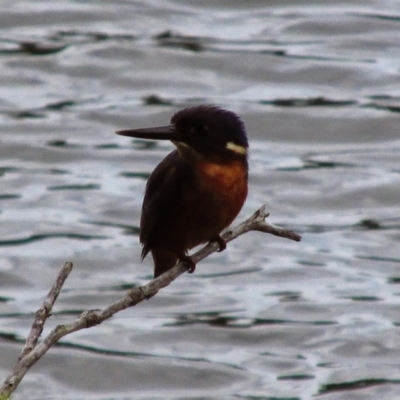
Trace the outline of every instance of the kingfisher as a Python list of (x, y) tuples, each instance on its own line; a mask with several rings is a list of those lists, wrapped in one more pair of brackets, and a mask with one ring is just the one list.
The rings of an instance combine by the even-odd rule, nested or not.
[(142, 208), (140, 227), (140, 241), (142, 245), (142, 261), (150, 251), (154, 261), (154, 277), (157, 277), (182, 261), (188, 264), (188, 270), (191, 274), (195, 269), (195, 263), (188, 255), (188, 251), (198, 245), (208, 242), (218, 242), (220, 252), (226, 248), (226, 243), (220, 235), (222, 231), (230, 225), (239, 213), (246, 199), (248, 191), (248, 141), (244, 124), (237, 114), (213, 105), (201, 105), (180, 110), (172, 116), (169, 125), (151, 128), (120, 130), (115, 133), (119, 135), (143, 139), (158, 140), (170, 140), (177, 148), (167, 155), (156, 167), (147, 182)]

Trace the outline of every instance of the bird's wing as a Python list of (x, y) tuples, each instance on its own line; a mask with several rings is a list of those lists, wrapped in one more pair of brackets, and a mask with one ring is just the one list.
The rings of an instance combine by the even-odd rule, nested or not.
[(175, 207), (179, 207), (179, 201), (181, 189), (187, 183), (190, 178), (191, 172), (190, 167), (184, 165), (176, 149), (168, 155), (155, 169), (147, 182), (145, 196), (143, 202), (141, 220), (140, 240), (143, 246), (142, 253), (142, 259), (147, 255), (151, 248), (154, 236), (157, 231), (160, 224), (167, 223), (170, 214)]

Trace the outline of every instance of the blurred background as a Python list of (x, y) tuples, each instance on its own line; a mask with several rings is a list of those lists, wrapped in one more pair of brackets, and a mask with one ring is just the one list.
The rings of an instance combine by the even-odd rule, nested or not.
[(400, 391), (400, 2), (396, 0), (311, 1), (299, 0), (127, 1), (5, 0), (0, 3), (0, 375), (2, 381), (17, 359), (36, 312), (64, 261), (74, 261), (74, 267), (45, 330), (73, 321), (83, 310), (103, 307), (123, 296), (127, 289), (148, 282), (152, 275), (151, 257), (141, 263), (138, 235), (141, 203), (146, 180), (157, 163), (174, 147), (169, 143), (144, 142), (114, 135), (115, 130), (165, 124), (178, 109), (199, 104), (215, 104), (238, 113), (246, 124), (250, 141), (250, 189), (248, 199), (236, 222), (244, 220), (265, 202), (271, 214), (269, 221), (303, 234), (300, 244), (261, 233), (248, 233), (199, 264), (194, 275), (185, 274), (151, 300), (123, 312), (101, 325), (66, 337), (31, 369), (14, 395), (15, 400), (240, 399), (306, 400), (315, 396), (325, 400), (398, 400)]

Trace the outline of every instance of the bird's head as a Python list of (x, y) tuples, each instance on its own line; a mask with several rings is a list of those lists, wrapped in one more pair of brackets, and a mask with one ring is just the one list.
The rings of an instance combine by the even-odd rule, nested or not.
[(170, 125), (158, 127), (141, 129), (125, 130), (117, 131), (116, 134), (137, 138), (159, 140), (169, 140), (173, 142), (182, 156), (189, 157), (210, 158), (216, 160), (232, 160), (232, 158), (238, 158), (247, 159), (248, 142), (244, 125), (240, 118), (234, 113), (215, 106), (202, 106), (186, 108), (178, 112), (172, 116)]

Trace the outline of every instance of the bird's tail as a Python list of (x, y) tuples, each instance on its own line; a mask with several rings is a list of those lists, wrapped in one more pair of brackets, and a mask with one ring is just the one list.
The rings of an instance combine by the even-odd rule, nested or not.
[(151, 252), (154, 262), (154, 276), (155, 278), (175, 266), (179, 258), (176, 254), (168, 250), (157, 248), (152, 248)]

